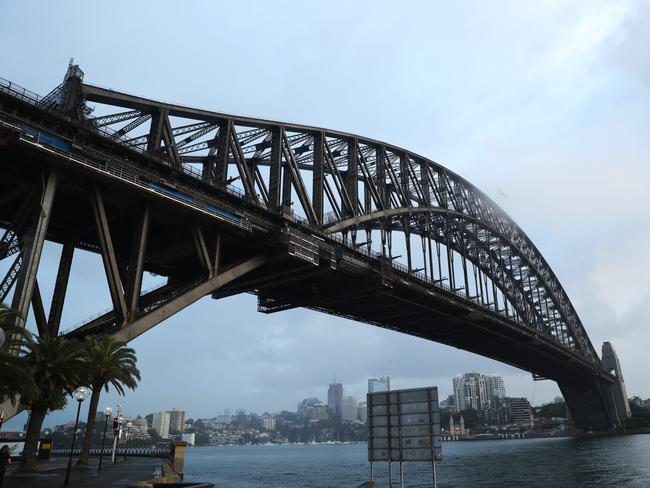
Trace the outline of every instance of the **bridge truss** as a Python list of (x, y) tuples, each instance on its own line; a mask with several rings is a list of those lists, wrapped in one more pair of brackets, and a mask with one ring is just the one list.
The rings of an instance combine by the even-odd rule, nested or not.
[[(68, 333), (74, 335), (111, 333), (128, 341), (207, 294), (216, 298), (242, 292), (257, 293), (261, 312), (269, 313), (303, 306), (443, 342), (504, 361), (559, 382), (578, 425), (608, 429), (626, 417), (615, 408), (623, 379), (603, 366), (571, 302), (546, 260), (521, 228), (487, 196), (463, 178), (431, 160), (384, 142), (326, 129), (229, 115), (163, 103), (87, 84), (79, 68), (71, 65), (62, 84), (43, 98), (8, 83), (0, 84), (2, 119), (7, 151), (39, 161), (31, 173), (13, 175), (24, 184), (0, 215), (6, 231), (0, 242), (0, 258), (16, 256), (0, 287), (0, 301), (5, 299), (16, 282), (13, 304), (26, 317), (31, 302), (40, 333), (57, 334), (75, 247), (101, 253), (114, 307)], [(35, 277), (44, 239), (63, 243), (58, 277), (47, 320)], [(53, 226), (48, 219), (56, 195), (64, 216), (80, 206), (88, 208), (83, 218), (58, 217)], [(168, 277), (165, 285), (144, 293), (141, 288), (144, 270)], [(137, 189), (139, 197), (130, 197), (135, 210), (125, 210), (122, 197)], [(84, 204), (77, 193), (84, 180), (92, 182)], [(505, 341), (506, 351), (495, 345)]]

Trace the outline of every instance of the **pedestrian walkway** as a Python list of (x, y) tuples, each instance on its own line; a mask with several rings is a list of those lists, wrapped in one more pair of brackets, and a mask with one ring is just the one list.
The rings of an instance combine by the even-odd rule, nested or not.
[[(110, 463), (110, 459), (104, 459), (101, 472), (97, 472), (98, 459), (91, 459), (91, 464), (87, 466), (73, 464), (71, 469), (68, 488), (103, 487), (111, 488), (116, 487), (124, 488), (140, 481), (153, 479), (155, 467), (162, 467), (164, 460), (159, 458), (133, 457), (126, 460), (120, 459), (114, 465)], [(2, 488), (44, 488), (63, 487), (68, 458), (52, 457), (50, 461), (40, 465), (40, 473), (29, 475), (16, 473), (17, 466), (9, 466), (6, 474)], [(73, 459), (74, 464), (77, 459)]]

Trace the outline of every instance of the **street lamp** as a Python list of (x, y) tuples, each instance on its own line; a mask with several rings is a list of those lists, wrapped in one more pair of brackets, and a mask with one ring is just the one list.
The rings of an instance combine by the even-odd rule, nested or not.
[(73, 398), (77, 400), (78, 406), (75, 423), (70, 454), (65, 477), (64, 486), (68, 485), (70, 471), (77, 433), (78, 424), (80, 412), (81, 404), (89, 394), (89, 388), (82, 386), (74, 390), (72, 394)]
[(125, 442), (124, 461), (126, 461), (128, 448), (129, 435), (131, 431), (133, 425), (130, 421), (126, 423)]
[(108, 420), (112, 413), (112, 411), (111, 407), (106, 407), (103, 412), (105, 416), (105, 423), (101, 446), (99, 462), (98, 467), (98, 472), (101, 471), (103, 454), (104, 447), (107, 429)]

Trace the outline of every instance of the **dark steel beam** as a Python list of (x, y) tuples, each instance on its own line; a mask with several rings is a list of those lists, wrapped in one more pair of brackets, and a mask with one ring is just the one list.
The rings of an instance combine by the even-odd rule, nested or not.
[(221, 287), (241, 277), (263, 265), (268, 259), (263, 256), (256, 256), (239, 264), (232, 266), (213, 277), (199, 284), (188, 291), (178, 296), (151, 312), (124, 326), (113, 335), (117, 340), (127, 342), (132, 340), (166, 319), (200, 299), (212, 293)]
[(58, 175), (53, 169), (48, 176), (40, 202), (40, 208), (36, 217), (36, 221), (31, 230), (27, 231), (23, 238), (23, 258), (11, 307), (19, 314), (14, 321), (16, 325), (24, 327), (28, 316), (29, 307), (34, 291), (37, 273), (51, 214), (58, 181)]
[(34, 317), (37, 327), (38, 335), (43, 336), (48, 335), (49, 331), (47, 325), (47, 321), (44, 309), (42, 298), (38, 284), (37, 279), (34, 285), (34, 289), (31, 302), (34, 313)]
[(58, 335), (61, 321), (62, 313), (68, 285), (75, 247), (73, 241), (68, 241), (63, 244), (52, 298), (47, 326), (49, 333), (53, 336)]
[(127, 307), (120, 275), (107, 218), (103, 200), (100, 192), (97, 188), (91, 193), (92, 204), (101, 250), (102, 257), (112, 302), (115, 310), (120, 315), (122, 319), (126, 319), (128, 315)]
[(134, 241), (131, 264), (130, 266), (132, 277), (131, 282), (132, 282), (128, 317), (130, 322), (135, 319), (138, 309), (142, 285), (143, 272), (146, 252), (147, 251), (149, 230), (150, 214), (150, 209), (149, 205), (145, 205), (142, 213), (142, 217), (134, 233)]
[(324, 208), (324, 180), (325, 176), (324, 165), (324, 134), (321, 132), (314, 134), (312, 184), (312, 201), (317, 225), (322, 226), (323, 222)]

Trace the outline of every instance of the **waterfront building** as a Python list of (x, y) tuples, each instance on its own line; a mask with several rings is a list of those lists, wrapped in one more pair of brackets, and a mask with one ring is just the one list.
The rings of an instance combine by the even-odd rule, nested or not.
[(322, 402), (317, 404), (312, 407), (311, 415), (310, 419), (318, 421), (321, 420), (326, 420), (328, 417), (327, 406)]
[(273, 417), (265, 417), (263, 418), (262, 419), (262, 428), (263, 428), (267, 430), (275, 430), (276, 428), (276, 419)]
[(141, 418), (137, 418), (132, 420), (131, 421), (133, 430), (143, 434), (147, 434), (148, 427), (147, 422), (145, 419)]
[(481, 409), (480, 416), (484, 424), (496, 427), (500, 427), (513, 424), (525, 426), (532, 425), (532, 409), (527, 399), (522, 397), (505, 397), (492, 400)]
[(223, 414), (217, 414), (214, 419), (217, 422), (223, 424), (230, 424), (232, 420), (232, 415), (229, 413), (229, 409), (226, 409)]
[(487, 391), (488, 401), (498, 398), (502, 398), (506, 396), (505, 385), (502, 377), (497, 375), (487, 375), (486, 377)]
[(463, 418), (462, 413), (457, 420), (459, 421), (455, 421), (454, 416), (450, 414), (449, 423), (449, 431), (450, 435), (455, 436), (465, 436), (468, 432), (465, 428), (464, 418)]
[(329, 385), (328, 394), (328, 400), (327, 404), (332, 414), (336, 419), (340, 419), (342, 414), (343, 385), (340, 383), (333, 383)]
[(358, 420), (358, 411), (357, 398), (352, 396), (344, 396), (342, 399), (342, 403), (341, 420), (345, 422), (354, 422)]
[(169, 412), (170, 414), (170, 431), (178, 431), (182, 433), (184, 429), (185, 417), (185, 411), (178, 409), (173, 409)]
[(374, 378), (368, 379), (368, 393), (383, 392), (390, 391), (390, 376), (382, 376), (378, 379)]
[(502, 377), (495, 375), (484, 375), (477, 373), (467, 373), (453, 379), (453, 383), (454, 399), (453, 398), (454, 411), (461, 412), (462, 410), (471, 409), (478, 411), (495, 399), (505, 397), (505, 387)]
[(507, 397), (508, 403), (508, 409), (511, 423), (521, 425), (532, 425), (533, 419), (531, 406), (527, 399), (522, 397)]
[(360, 402), (357, 409), (358, 415), (357, 413), (358, 419), (361, 423), (366, 423), (367, 421), (367, 403), (365, 402)]
[(170, 432), (170, 412), (166, 411), (162, 411), (153, 414), (152, 421), (152, 429), (156, 430), (156, 431), (160, 437), (165, 439), (169, 438)]
[(195, 444), (195, 437), (196, 437), (195, 433), (183, 433), (182, 436), (182, 441), (186, 442), (189, 446), (194, 446)]

